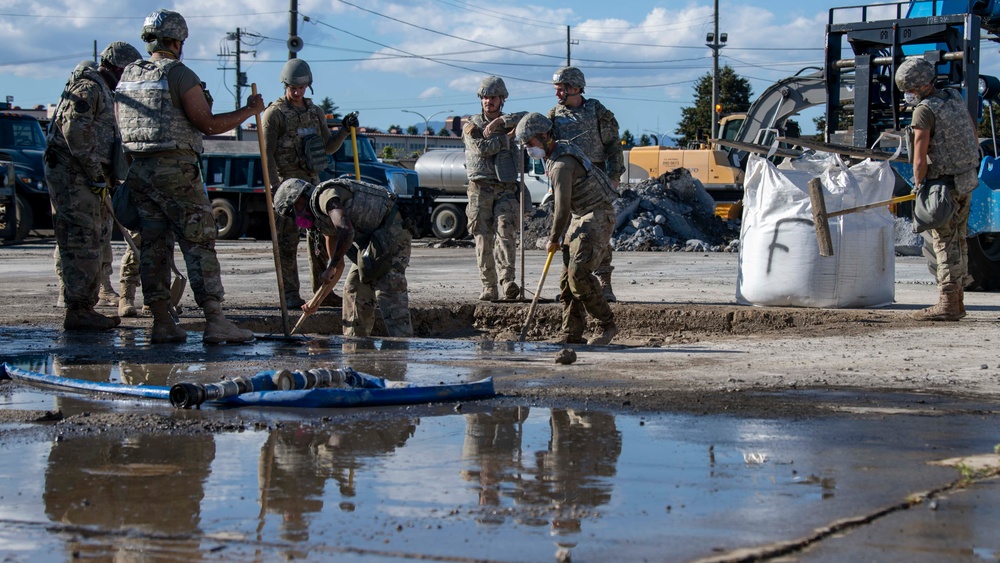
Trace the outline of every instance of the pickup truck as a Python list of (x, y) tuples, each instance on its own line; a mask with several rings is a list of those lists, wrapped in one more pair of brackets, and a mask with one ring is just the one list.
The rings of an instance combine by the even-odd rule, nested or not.
[[(45, 182), (42, 156), (46, 147), (45, 135), (39, 122), (35, 117), (14, 111), (0, 109), (0, 160), (8, 162), (13, 168), (13, 181), (6, 183), (3, 189), (12, 193), (0, 196), (0, 231), (5, 240), (20, 241), (34, 228), (51, 228), (51, 210), (47, 186)], [(16, 217), (10, 227), (7, 216)]]

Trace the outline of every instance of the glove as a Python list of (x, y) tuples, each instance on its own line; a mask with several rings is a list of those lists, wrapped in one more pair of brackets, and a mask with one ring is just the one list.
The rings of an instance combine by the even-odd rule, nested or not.
[(355, 127), (355, 128), (359, 127), (358, 112), (352, 112), (345, 115), (342, 121), (342, 126), (345, 128)]
[(108, 189), (107, 187), (107, 183), (103, 181), (93, 181), (93, 179), (90, 183), (90, 189), (92, 193), (103, 199), (103, 198), (107, 193)]

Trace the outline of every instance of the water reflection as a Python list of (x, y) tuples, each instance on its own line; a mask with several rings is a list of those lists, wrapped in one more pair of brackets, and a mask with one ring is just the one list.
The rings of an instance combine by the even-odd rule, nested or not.
[(280, 532), (282, 539), (290, 541), (304, 541), (309, 539), (309, 515), (323, 512), (326, 481), (331, 479), (336, 483), (340, 496), (339, 510), (351, 513), (354, 509), (353, 499), (356, 495), (356, 478), (377, 460), (404, 446), (409, 438), (413, 436), (420, 421), (415, 417), (376, 422), (361, 421), (327, 424), (319, 428), (301, 425), (283, 426), (271, 431), (261, 450), (258, 475), (260, 487), (261, 514), (276, 514), (281, 517)]
[(97, 435), (60, 439), (52, 444), (45, 473), (43, 500), (47, 516), (54, 522), (103, 530), (134, 531), (114, 547), (102, 542), (72, 539), (66, 542), (64, 559), (110, 556), (128, 559), (152, 547), (157, 537), (172, 536), (171, 549), (187, 558), (198, 553), (198, 540), (189, 538), (199, 530), (204, 484), (215, 456), (215, 444), (212, 435), (175, 436), (159, 434), (131, 436), (126, 438)]

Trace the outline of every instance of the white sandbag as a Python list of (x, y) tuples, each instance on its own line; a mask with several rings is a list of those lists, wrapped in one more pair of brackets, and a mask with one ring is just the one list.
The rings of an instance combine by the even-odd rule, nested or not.
[(744, 185), (744, 204), (736, 297), (739, 303), (764, 306), (793, 306), (831, 308), (883, 306), (892, 303), (894, 296), (894, 219), (885, 206), (828, 219), (835, 256), (820, 257), (808, 188), (809, 180), (818, 176), (822, 182), (826, 209), (830, 212), (892, 198), (894, 179), (889, 162), (868, 160), (847, 169), (838, 156), (821, 153), (791, 161), (779, 168), (764, 158), (751, 154)]

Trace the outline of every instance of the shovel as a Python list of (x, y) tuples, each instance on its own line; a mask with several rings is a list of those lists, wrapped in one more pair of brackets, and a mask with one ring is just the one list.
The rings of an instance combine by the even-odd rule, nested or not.
[(553, 248), (548, 254), (535, 294), (529, 307), (525, 322), (520, 333), (519, 341), (523, 342), (530, 327), (531, 323), (542, 289), (546, 276), (555, 253)]
[(833, 217), (914, 200), (916, 194), (911, 194), (895, 197), (891, 199), (831, 212), (826, 211), (825, 201), (821, 181), (817, 178), (812, 178), (808, 184), (808, 189), (820, 255), (826, 257), (833, 256), (834, 253), (829, 225), (829, 219)]

